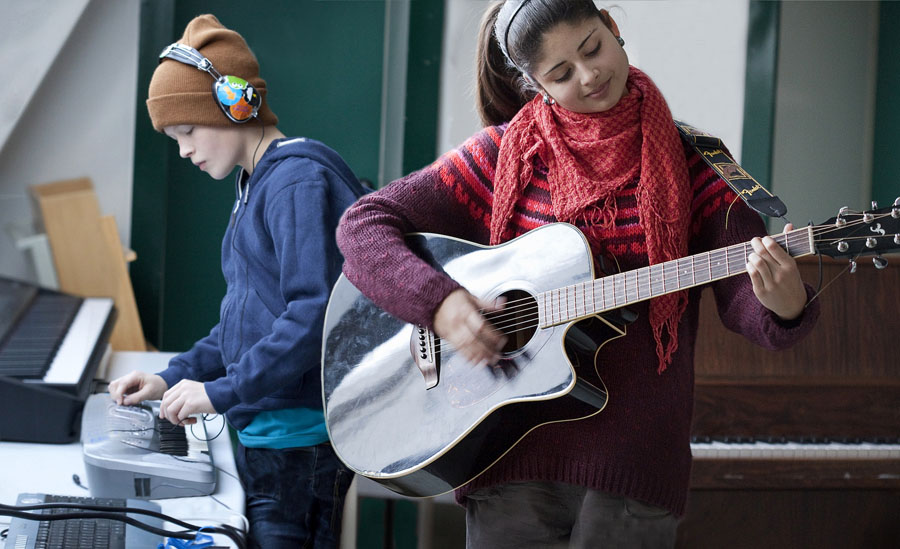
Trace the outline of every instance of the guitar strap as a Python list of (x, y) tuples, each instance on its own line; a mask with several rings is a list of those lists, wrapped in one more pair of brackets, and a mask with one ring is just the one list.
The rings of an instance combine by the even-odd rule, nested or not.
[(679, 120), (674, 120), (676, 126), (684, 139), (688, 141), (697, 151), (706, 163), (754, 210), (764, 215), (774, 217), (783, 217), (787, 211), (785, 204), (776, 196), (772, 194), (759, 183), (730, 157), (720, 139)]

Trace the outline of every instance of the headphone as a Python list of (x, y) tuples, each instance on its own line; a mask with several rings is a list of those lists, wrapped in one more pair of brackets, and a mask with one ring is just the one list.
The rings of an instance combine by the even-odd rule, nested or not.
[(214, 80), (212, 87), (212, 92), (217, 104), (228, 119), (239, 124), (244, 123), (256, 117), (262, 102), (262, 98), (251, 84), (240, 77), (228, 75), (223, 76), (217, 71), (209, 60), (192, 47), (179, 43), (173, 43), (166, 47), (161, 53), (159, 57), (160, 62), (168, 58), (194, 67), (211, 75)]

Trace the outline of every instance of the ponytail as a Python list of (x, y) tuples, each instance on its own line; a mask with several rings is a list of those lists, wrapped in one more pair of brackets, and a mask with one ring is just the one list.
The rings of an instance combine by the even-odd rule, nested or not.
[(495, 21), (504, 2), (495, 2), (484, 14), (479, 32), (476, 62), (477, 74), (476, 105), (483, 126), (494, 126), (510, 121), (521, 108), (534, 97), (536, 91), (530, 87), (519, 71), (509, 63), (496, 40), (494, 34)]

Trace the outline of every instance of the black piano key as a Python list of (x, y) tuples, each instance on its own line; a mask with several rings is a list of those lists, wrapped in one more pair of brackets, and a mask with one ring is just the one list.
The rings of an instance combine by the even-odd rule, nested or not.
[(22, 378), (41, 378), (46, 373), (83, 301), (80, 297), (63, 294), (38, 294), (16, 324), (10, 330), (0, 349), (0, 375)]
[(185, 427), (180, 425), (176, 425), (165, 419), (158, 418), (157, 427), (159, 438), (159, 451), (166, 454), (177, 456), (187, 456), (189, 448), (186, 434)]

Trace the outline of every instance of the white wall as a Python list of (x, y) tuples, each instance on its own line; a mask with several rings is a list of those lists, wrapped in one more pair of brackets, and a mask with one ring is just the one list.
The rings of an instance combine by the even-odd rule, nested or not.
[(30, 230), (33, 221), (29, 185), (85, 176), (91, 178), (97, 193), (102, 214), (116, 217), (121, 239), (126, 246), (130, 242), (131, 203), (140, 0), (93, 0), (76, 2), (68, 0), (0, 0), (4, 23), (0, 60), (0, 73), (8, 76), (22, 73), (25, 80), (9, 77), (26, 91), (24, 97), (14, 97), (6, 106), (16, 108), (19, 115), (10, 126), (0, 128), (7, 137), (0, 145), (0, 275), (37, 281), (28, 255), (15, 247), (11, 234), (15, 226)]
[[(646, 72), (656, 83), (666, 98), (674, 116), (721, 137), (739, 160), (742, 137), (748, 15), (748, 0), (658, 0), (650, 1), (620, 0), (616, 2), (597, 2), (598, 7), (608, 7), (618, 25), (631, 63)], [(481, 127), (474, 106), (474, 64), (476, 41), (481, 15), (489, 4), (487, 0), (445, 0), (444, 60), (442, 64), (438, 150), (443, 152), (459, 144)]]

